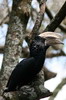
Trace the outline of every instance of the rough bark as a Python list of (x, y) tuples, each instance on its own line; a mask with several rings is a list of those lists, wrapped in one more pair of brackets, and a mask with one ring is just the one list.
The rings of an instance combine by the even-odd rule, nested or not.
[[(21, 55), (22, 51), (22, 48), (23, 34), (25, 34), (26, 26), (28, 21), (29, 15), (26, 14), (24, 10), (25, 10), (25, 8), (22, 12), (21, 10), (23, 10), (21, 8), (22, 4), (21, 5), (19, 4), (23, 2), (18, 2), (20, 0), (14, 0), (13, 5), (12, 11), (10, 15), (9, 26), (7, 35), (6, 40), (6, 42), (4, 50), (5, 52), (3, 62), (2, 69), (0, 73), (0, 96), (2, 93), (4, 88), (5, 88), (7, 81), (9, 77), (9, 76), (16, 65), (19, 61), (19, 59), (22, 54)], [(24, 9), (24, 6), (28, 7), (27, 6), (27, 5), (24, 5), (23, 6)], [(18, 6), (15, 5), (18, 4)], [(24, 3), (25, 4), (25, 2), (22, 3)], [(31, 8), (27, 7), (29, 8), (29, 9)], [(7, 98), (5, 99), (7, 100)], [(29, 11), (28, 9), (27, 10)]]
[(31, 33), (30, 32), (30, 36), (32, 39), (36, 36), (34, 35), (38, 35), (39, 31), (39, 29), (43, 20), (45, 10), (46, 4), (46, 0), (40, 0), (40, 4), (39, 2), (40, 6), (40, 10), (38, 14), (37, 13), (37, 18), (35, 24)]

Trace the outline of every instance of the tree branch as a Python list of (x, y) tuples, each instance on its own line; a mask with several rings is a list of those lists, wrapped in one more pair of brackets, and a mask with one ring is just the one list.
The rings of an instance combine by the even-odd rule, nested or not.
[(60, 52), (55, 54), (53, 53), (48, 53), (46, 56), (47, 58), (51, 58), (61, 56), (66, 56), (66, 54), (61, 50)]
[(52, 20), (49, 25), (48, 25), (44, 31), (44, 32), (47, 31), (55, 31), (55, 30), (59, 25), (65, 17), (66, 15), (66, 0), (65, 2), (58, 13), (56, 15)]
[(40, 4), (40, 12), (38, 13), (36, 21), (31, 33), (30, 32), (30, 37), (33, 38), (34, 38), (34, 36), (38, 34), (38, 31), (41, 25), (44, 15), (46, 4), (45, 5), (45, 0), (39, 0), (41, 1)]
[[(50, 19), (51, 21), (53, 18), (53, 16), (50, 10), (49, 10), (47, 6), (46, 7), (46, 12), (48, 16)], [(63, 31), (66, 32), (66, 28), (65, 28), (61, 25), (57, 26)]]
[(1, 20), (0, 25), (2, 25), (4, 23), (8, 24), (9, 22), (9, 15), (6, 15), (8, 16), (4, 16), (6, 17), (2, 19), (4, 20)]
[(44, 69), (44, 73), (45, 81), (55, 77), (57, 74), (53, 72), (52, 72), (49, 70), (44, 66), (43, 69)]

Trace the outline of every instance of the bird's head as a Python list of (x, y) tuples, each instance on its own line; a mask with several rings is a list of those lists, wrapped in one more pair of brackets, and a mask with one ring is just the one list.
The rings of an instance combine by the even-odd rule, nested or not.
[(57, 44), (63, 44), (62, 39), (62, 35), (58, 34), (60, 33), (50, 32), (46, 32), (42, 33), (39, 35), (40, 37), (45, 39), (44, 43), (46, 47), (47, 46), (53, 46)]
[(39, 54), (41, 52), (46, 52), (46, 50), (47, 50), (49, 46), (53, 46), (57, 44), (63, 44), (62, 40), (62, 36), (58, 33), (52, 32), (46, 32), (42, 33), (34, 38), (35, 39), (31, 42), (30, 47), (30, 54), (31, 56), (35, 56)]

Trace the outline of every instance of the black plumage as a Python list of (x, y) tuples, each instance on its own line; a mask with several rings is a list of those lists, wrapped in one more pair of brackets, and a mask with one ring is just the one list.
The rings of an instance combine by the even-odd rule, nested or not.
[(36, 74), (39, 73), (39, 72), (42, 68), (45, 58), (45, 55), (47, 47), (43, 46), (46, 45), (44, 43), (45, 39), (40, 38), (42, 37), (36, 36), (34, 40), (32, 42), (30, 46), (30, 57), (21, 61), (22, 62), (18, 63), (14, 70), (12, 72), (11, 76), (10, 76), (6, 87), (8, 88), (4, 90), (6, 91), (3, 92), (7, 92), (19, 90), (21, 86), (27, 85), (28, 83), (32, 81)]
[(20, 89), (20, 87), (26, 85), (31, 82), (38, 73), (39, 73), (43, 66), (45, 58), (46, 52), (46, 51), (50, 45), (48, 41), (48, 43), (47, 45), (46, 39), (41, 37), (42, 36), (36, 36), (32, 42), (31, 41), (30, 48), (30, 57), (23, 60), (19, 63), (17, 64), (15, 68), (12, 72), (10, 76), (6, 87), (8, 88), (3, 91), (5, 92), (16, 91)]

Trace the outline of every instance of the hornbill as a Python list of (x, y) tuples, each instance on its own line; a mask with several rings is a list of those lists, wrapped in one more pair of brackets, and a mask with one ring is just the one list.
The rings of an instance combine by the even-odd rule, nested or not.
[(45, 33), (41, 33), (40, 35), (34, 37), (34, 38), (30, 44), (30, 49), (29, 47), (30, 51), (30, 57), (22, 60), (21, 62), (17, 64), (15, 68), (12, 72), (7, 83), (6, 87), (7, 87), (4, 91), (4, 92), (8, 92), (15, 91), (19, 90), (22, 86), (27, 85), (29, 84), (27, 83), (30, 83), (41, 70), (43, 66), (45, 58), (46, 52), (46, 51), (49, 47), (50, 46), (58, 44), (62, 44), (61, 37), (62, 36), (58, 34), (53, 32), (43, 32)]

